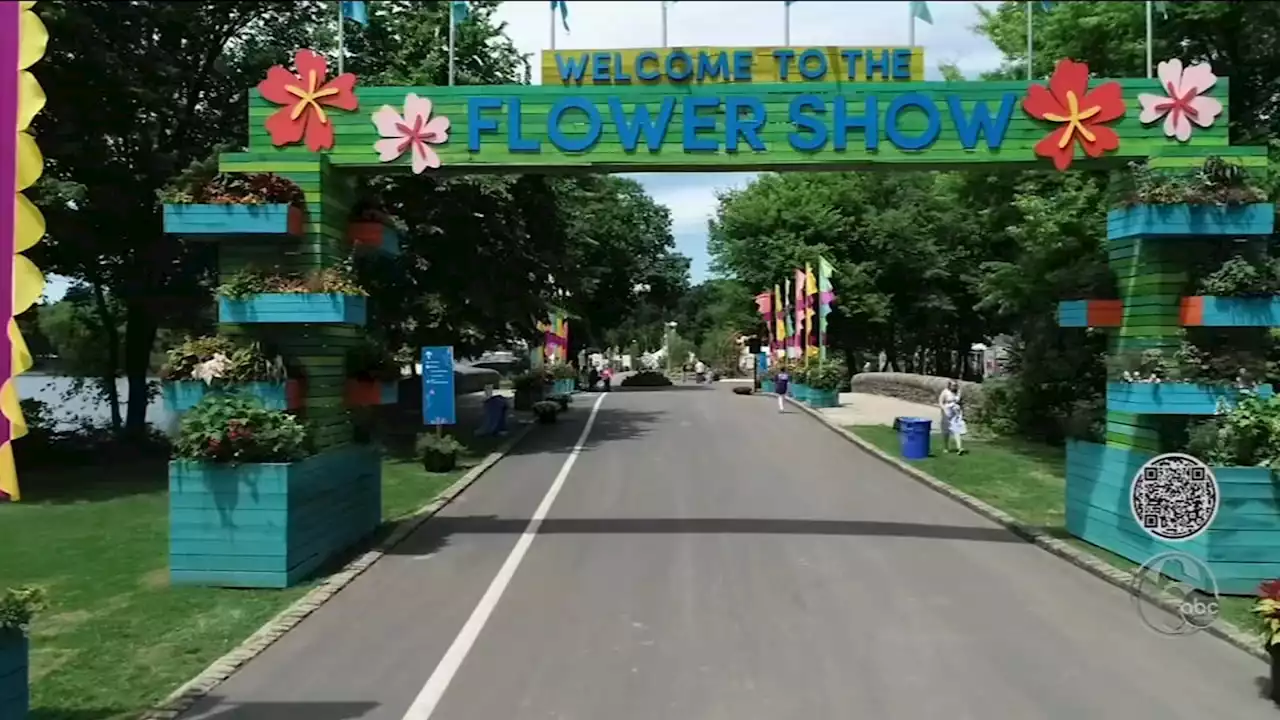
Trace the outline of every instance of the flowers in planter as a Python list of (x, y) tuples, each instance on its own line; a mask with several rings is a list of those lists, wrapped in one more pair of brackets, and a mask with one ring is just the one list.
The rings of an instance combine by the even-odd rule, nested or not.
[(1264, 647), (1280, 644), (1280, 579), (1272, 579), (1259, 584), (1258, 597), (1251, 610), (1262, 622), (1264, 626)]
[(1110, 379), (1130, 383), (1160, 383), (1170, 379), (1171, 368), (1161, 349), (1148, 349), (1139, 351), (1131, 351), (1123, 350), (1110, 355), (1107, 360)]
[(33, 616), (47, 607), (46, 596), (42, 588), (30, 586), (11, 588), (0, 594), (0, 635), (7, 633), (28, 634)]
[(556, 363), (551, 365), (548, 372), (550, 376), (553, 380), (576, 380), (578, 377), (578, 372), (573, 366), (566, 363)]
[(285, 463), (300, 460), (313, 454), (309, 435), (305, 426), (294, 416), (284, 411), (266, 409), (257, 398), (235, 394), (206, 396), (183, 416), (172, 452), (176, 459), (221, 463)]
[(1203, 278), (1197, 287), (1198, 295), (1205, 296), (1232, 297), (1264, 297), (1274, 295), (1280, 288), (1280, 265), (1275, 262), (1254, 262), (1240, 255), (1236, 255), (1221, 264), (1217, 269)]
[(367, 296), (367, 292), (357, 284), (349, 266), (345, 265), (313, 271), (304, 275), (274, 275), (247, 268), (235, 274), (217, 288), (217, 295), (235, 300), (242, 300), (254, 295), (269, 294), (336, 294), (356, 296)]
[(299, 187), (288, 179), (269, 173), (231, 174), (208, 174), (202, 166), (197, 166), (169, 186), (159, 192), (161, 202), (167, 204), (259, 205), (268, 204), (288, 204), (302, 209), (306, 207), (305, 196)]
[(228, 337), (215, 335), (186, 339), (166, 352), (166, 360), (161, 369), (161, 378), (171, 381), (200, 381), (211, 386), (225, 383), (280, 382), (301, 375), (300, 371), (290, 367), (280, 355), (265, 352), (259, 342), (242, 342)]
[(842, 363), (827, 361), (818, 366), (811, 366), (805, 377), (804, 384), (815, 390), (826, 391), (838, 391), (844, 388), (849, 376), (847, 370)]
[(1220, 101), (1206, 95), (1218, 79), (1206, 62), (1185, 67), (1178, 58), (1158, 63), (1157, 74), (1165, 90), (1165, 95), (1142, 93), (1137, 98), (1142, 108), (1139, 119), (1142, 124), (1150, 124), (1164, 119), (1164, 134), (1183, 143), (1190, 139), (1194, 125), (1204, 128), (1211, 127), (1224, 109)]
[(1206, 158), (1200, 169), (1193, 173), (1156, 172), (1145, 162), (1129, 163), (1129, 172), (1120, 178), (1120, 191), (1116, 200), (1120, 206), (1180, 204), (1230, 206), (1266, 202), (1266, 191), (1256, 184), (1247, 170), (1242, 166), (1215, 156)]
[(415, 452), (423, 464), (425, 470), (429, 472), (447, 472), (453, 470), (456, 466), (458, 457), (466, 450), (465, 446), (452, 436), (448, 435), (440, 435), (428, 432), (420, 434), (415, 445)]
[(1233, 467), (1267, 467), (1280, 470), (1280, 395), (1264, 399), (1249, 391), (1242, 391), (1239, 401), (1220, 415), (1196, 422), (1188, 429), (1186, 452), (1214, 466)]

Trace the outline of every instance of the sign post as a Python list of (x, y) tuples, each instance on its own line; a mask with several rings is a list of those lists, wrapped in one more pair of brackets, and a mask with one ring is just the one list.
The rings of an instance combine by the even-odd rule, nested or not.
[(442, 425), (451, 425), (456, 423), (455, 385), (454, 376), (454, 358), (452, 346), (428, 346), (421, 349), (423, 408), (424, 425), (434, 425), (439, 436)]

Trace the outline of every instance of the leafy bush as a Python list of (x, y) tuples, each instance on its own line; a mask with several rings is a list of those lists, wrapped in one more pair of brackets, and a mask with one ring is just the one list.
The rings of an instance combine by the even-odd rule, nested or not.
[(1154, 348), (1142, 350), (1123, 350), (1115, 352), (1107, 358), (1108, 379), (1112, 381), (1135, 382), (1149, 382), (1166, 381), (1174, 378), (1173, 365), (1165, 356), (1163, 350)]
[(206, 396), (183, 416), (174, 448), (175, 458), (220, 463), (277, 463), (297, 461), (313, 453), (305, 425), (286, 411), (266, 409), (257, 398), (237, 393)]
[(545, 373), (538, 371), (530, 371), (513, 376), (512, 385), (517, 392), (535, 392), (539, 391), (549, 382), (549, 378)]
[(623, 387), (661, 387), (670, 386), (674, 383), (661, 372), (646, 370), (634, 374), (623, 379), (620, 384)]
[(1238, 255), (1223, 263), (1218, 269), (1201, 280), (1198, 286), (1198, 294), (1206, 296), (1225, 296), (1234, 297), (1267, 296), (1280, 290), (1280, 284), (1275, 265), (1252, 262)]
[(567, 363), (559, 362), (549, 366), (547, 371), (552, 379), (557, 380), (576, 379), (578, 376), (578, 371), (571, 365)]
[(1119, 184), (1123, 188), (1118, 198), (1119, 205), (1152, 204), (1238, 205), (1265, 202), (1266, 192), (1255, 183), (1245, 167), (1211, 156), (1195, 174), (1156, 172), (1145, 162), (1130, 163), (1130, 171)]
[(166, 360), (160, 372), (162, 378), (175, 381), (199, 380), (211, 385), (220, 383), (269, 382), (278, 382), (301, 374), (289, 368), (281, 356), (266, 353), (259, 342), (240, 342), (224, 336), (207, 336), (196, 338), (186, 338), (180, 344), (166, 351)]
[(420, 460), (429, 454), (458, 456), (466, 451), (466, 447), (454, 437), (450, 435), (436, 434), (432, 432), (424, 432), (419, 435), (415, 444), (415, 453)]
[(45, 592), (41, 588), (30, 586), (7, 589), (0, 597), (0, 635), (7, 633), (28, 633), (30, 624), (35, 614), (47, 607)]
[(532, 411), (538, 420), (545, 423), (554, 421), (561, 408), (558, 403), (548, 400), (543, 400), (533, 404)]
[(269, 173), (231, 174), (217, 174), (210, 177), (185, 174), (168, 187), (159, 192), (160, 201), (167, 204), (230, 204), (245, 205), (268, 204), (290, 204), (305, 210), (306, 204), (304, 194), (298, 186), (288, 179)]
[(266, 274), (251, 268), (247, 268), (235, 274), (217, 288), (217, 294), (227, 298), (241, 300), (257, 294), (278, 293), (307, 294), (328, 293), (359, 296), (366, 296), (367, 292), (354, 280), (354, 274), (349, 265), (344, 265), (317, 270), (301, 276)]
[(828, 361), (821, 364), (811, 366), (805, 375), (806, 379), (804, 383), (811, 388), (824, 391), (838, 391), (844, 388), (848, 378), (848, 371), (841, 363)]
[(359, 380), (388, 382), (399, 381), (402, 377), (402, 366), (390, 350), (371, 339), (367, 339), (348, 350), (346, 357), (347, 376)]
[(1235, 407), (1223, 414), (1197, 423), (1189, 432), (1187, 452), (1214, 466), (1263, 466), (1280, 470), (1280, 397), (1262, 399), (1253, 393), (1242, 390), (1242, 397)]
[(1272, 374), (1272, 363), (1268, 361), (1264, 352), (1248, 347), (1248, 343), (1233, 341), (1231, 330), (1224, 333), (1203, 334), (1195, 341), (1185, 338), (1174, 355), (1174, 376), (1181, 381), (1205, 385), (1228, 385), (1238, 387), (1252, 387)]

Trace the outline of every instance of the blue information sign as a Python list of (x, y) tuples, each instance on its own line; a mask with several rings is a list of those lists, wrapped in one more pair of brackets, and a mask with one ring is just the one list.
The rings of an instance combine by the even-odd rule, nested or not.
[(454, 368), (453, 346), (432, 346), (421, 348), (423, 406), (424, 425), (444, 425), (456, 423)]

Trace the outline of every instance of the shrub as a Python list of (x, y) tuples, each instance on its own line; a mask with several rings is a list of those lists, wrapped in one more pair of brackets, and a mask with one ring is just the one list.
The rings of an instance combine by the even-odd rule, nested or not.
[(811, 366), (805, 375), (806, 379), (804, 382), (807, 386), (817, 390), (828, 391), (839, 391), (844, 387), (848, 377), (847, 369), (841, 364), (836, 362), (825, 362), (818, 366)]
[(257, 398), (237, 393), (206, 396), (183, 416), (173, 450), (175, 458), (220, 463), (280, 463), (297, 461), (313, 453), (305, 425), (286, 411), (266, 409)]
[(547, 398), (548, 401), (555, 402), (559, 407), (561, 411), (567, 411), (568, 408), (572, 401), (571, 396), (566, 394), (557, 394), (559, 395), (554, 395)]
[(1198, 294), (1208, 296), (1234, 296), (1243, 297), (1272, 295), (1280, 286), (1277, 282), (1276, 268), (1273, 264), (1254, 263), (1238, 255), (1223, 262), (1219, 268), (1202, 279), (1198, 286)]
[(466, 447), (452, 435), (437, 434), (433, 432), (425, 432), (418, 435), (415, 445), (415, 453), (420, 459), (429, 454), (446, 455), (459, 455), (466, 451)]
[(166, 352), (166, 360), (160, 372), (162, 378), (174, 381), (200, 380), (210, 385), (223, 383), (268, 382), (280, 382), (301, 373), (290, 369), (280, 355), (265, 352), (259, 342), (240, 342), (224, 336), (206, 336), (197, 338), (188, 338)]
[(249, 267), (235, 274), (217, 288), (217, 294), (225, 298), (240, 300), (254, 295), (271, 293), (310, 294), (328, 293), (358, 296), (366, 296), (367, 292), (355, 281), (351, 267), (344, 265), (312, 271), (305, 275), (276, 275), (264, 273)]
[(535, 392), (540, 391), (548, 381), (548, 377), (543, 372), (535, 371), (530, 371), (513, 376), (512, 385), (517, 392)]
[(0, 635), (7, 633), (28, 633), (30, 624), (35, 614), (47, 607), (45, 592), (41, 588), (30, 586), (7, 589), (0, 597)]
[(305, 209), (305, 196), (299, 187), (288, 179), (269, 173), (229, 174), (216, 174), (211, 177), (198, 173), (194, 175), (185, 174), (168, 187), (159, 192), (161, 202), (168, 204), (230, 204), (245, 205), (268, 204), (289, 204)]
[(571, 365), (567, 363), (555, 363), (548, 368), (548, 373), (553, 380), (577, 379), (579, 374), (577, 370)]
[(1217, 157), (1209, 157), (1195, 174), (1157, 172), (1144, 162), (1130, 163), (1128, 174), (1121, 177), (1122, 190), (1117, 200), (1120, 205), (1153, 204), (1237, 205), (1263, 202), (1267, 199), (1265, 191), (1255, 183), (1245, 168)]
[(646, 370), (634, 374), (623, 379), (620, 385), (623, 387), (660, 387), (671, 386), (672, 382), (665, 374), (656, 371)]
[(1190, 429), (1187, 446), (1189, 453), (1214, 466), (1263, 466), (1280, 470), (1280, 397), (1262, 399), (1252, 392), (1244, 391), (1237, 405), (1223, 414), (1197, 423)]
[(346, 356), (347, 377), (364, 381), (377, 381), (388, 382), (399, 381), (402, 377), (402, 365), (390, 350), (369, 338), (349, 350)]
[(559, 404), (548, 400), (544, 400), (533, 404), (532, 409), (533, 412), (539, 422), (547, 423), (554, 422), (561, 408)]

